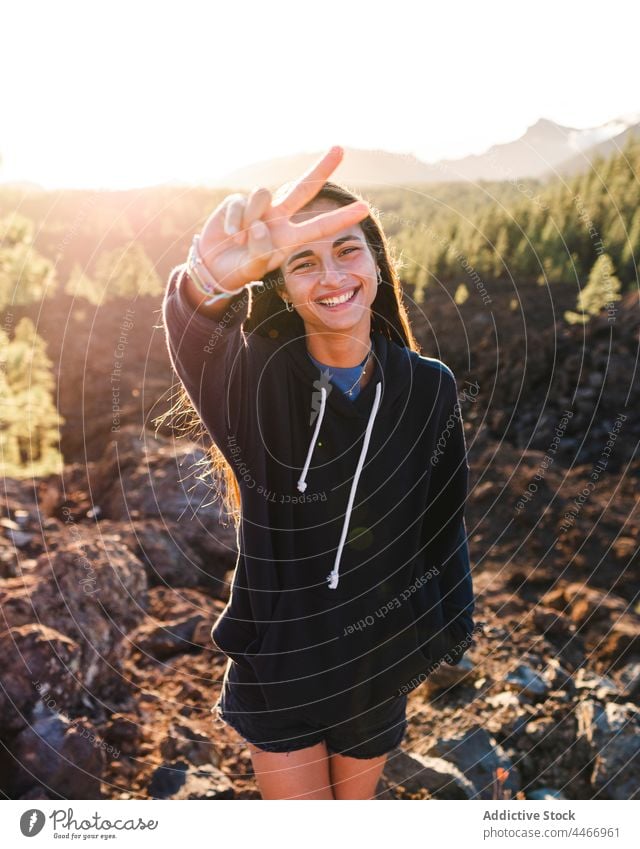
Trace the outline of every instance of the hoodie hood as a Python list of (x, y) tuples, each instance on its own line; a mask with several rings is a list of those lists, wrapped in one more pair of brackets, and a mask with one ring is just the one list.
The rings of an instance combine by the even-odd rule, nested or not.
[[(357, 419), (368, 419), (376, 392), (376, 385), (380, 383), (379, 416), (389, 415), (398, 399), (405, 396), (411, 384), (414, 354), (410, 349), (402, 348), (381, 334), (374, 332), (371, 336), (375, 366), (375, 372), (356, 398), (350, 400), (336, 387), (331, 384), (331, 391), (327, 391), (326, 405), (336, 415)], [(312, 385), (320, 380), (321, 373), (308, 356), (305, 336), (281, 343), (290, 360), (291, 367), (301, 380)]]

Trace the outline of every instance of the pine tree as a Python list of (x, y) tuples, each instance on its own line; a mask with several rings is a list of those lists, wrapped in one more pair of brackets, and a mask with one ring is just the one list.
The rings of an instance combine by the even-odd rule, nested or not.
[(565, 319), (570, 323), (586, 322), (593, 316), (598, 315), (603, 308), (621, 298), (621, 285), (619, 279), (615, 276), (613, 263), (609, 255), (603, 252), (598, 258), (594, 264), (590, 273), (587, 284), (578, 295), (577, 308), (580, 312), (575, 313), (570, 311), (565, 312)]
[(79, 263), (75, 263), (68, 280), (64, 288), (65, 293), (77, 298), (84, 298), (92, 304), (96, 306), (101, 306), (103, 299), (104, 291), (99, 291), (96, 285), (86, 273)]
[(53, 284), (55, 280), (55, 269), (52, 263), (33, 249), (33, 223), (22, 215), (15, 213), (0, 220), (0, 311), (9, 306), (25, 305), (53, 295)]
[(638, 287), (638, 280), (640, 265), (640, 208), (635, 212), (629, 228), (628, 237), (621, 252), (621, 274), (624, 280), (635, 281), (635, 286)]
[(51, 362), (46, 354), (46, 342), (36, 334), (34, 323), (28, 318), (24, 317), (17, 323), (13, 340), (9, 341), (5, 332), (0, 340), (3, 350), (3, 401), (0, 414), (0, 427), (2, 451), (0, 465), (4, 474), (15, 477), (62, 473), (62, 458), (57, 447), (59, 443), (59, 427), (64, 421), (57, 411), (53, 398), (55, 383)]
[(12, 392), (7, 376), (7, 364), (9, 356), (9, 338), (6, 332), (0, 327), (0, 467), (4, 474), (9, 474), (20, 465), (20, 452), (17, 438), (21, 429), (19, 425), (20, 420), (18, 408), (13, 402)]
[(96, 293), (103, 301), (119, 297), (131, 300), (147, 294), (157, 296), (163, 293), (163, 285), (143, 247), (139, 243), (133, 242), (124, 248), (102, 253), (99, 257), (93, 274)]

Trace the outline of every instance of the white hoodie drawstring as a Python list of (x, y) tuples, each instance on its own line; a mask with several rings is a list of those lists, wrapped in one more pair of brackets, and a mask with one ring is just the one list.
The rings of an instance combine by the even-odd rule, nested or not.
[[(379, 405), (381, 390), (381, 382), (377, 381), (376, 393), (370, 414), (358, 463), (352, 484), (340, 541), (333, 569), (327, 577), (329, 584), (329, 589), (336, 589), (339, 581), (339, 564), (347, 532), (357, 485), (366, 457), (372, 429)], [(322, 386), (321, 408), (313, 437), (310, 444), (303, 472), (298, 482), (298, 490), (304, 492), (307, 485), (305, 479), (325, 409), (326, 389)]]
[(297, 488), (300, 492), (304, 492), (307, 488), (307, 484), (305, 480), (308, 469), (310, 464), (311, 458), (318, 434), (324, 414), (327, 394), (326, 387), (322, 386), (321, 389), (321, 405), (320, 412), (317, 418), (315, 430), (309, 445), (307, 456), (303, 470), (298, 482)]

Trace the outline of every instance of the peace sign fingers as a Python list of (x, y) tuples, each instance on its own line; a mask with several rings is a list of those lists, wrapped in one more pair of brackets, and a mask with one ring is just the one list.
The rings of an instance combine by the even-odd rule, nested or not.
[(325, 239), (360, 222), (372, 213), (366, 201), (357, 200), (310, 217), (302, 216), (303, 221), (293, 223), (292, 216), (314, 200), (343, 157), (343, 149), (336, 145), (289, 187), (283, 185), (284, 196), (274, 202), (270, 192), (265, 188), (254, 189), (248, 198), (238, 192), (227, 196), (208, 218), (202, 230), (199, 245), (202, 258), (213, 277), (230, 291), (250, 281), (259, 279), (285, 261), (288, 253), (300, 244)]
[(323, 212), (302, 223), (294, 224), (289, 218), (314, 199), (343, 157), (343, 148), (334, 146), (312, 167), (305, 172), (286, 192), (280, 200), (273, 202), (262, 218), (271, 225), (274, 247), (281, 249), (291, 249), (300, 243), (328, 237), (341, 230), (361, 221), (370, 214), (370, 209), (366, 201), (356, 201), (328, 212)]

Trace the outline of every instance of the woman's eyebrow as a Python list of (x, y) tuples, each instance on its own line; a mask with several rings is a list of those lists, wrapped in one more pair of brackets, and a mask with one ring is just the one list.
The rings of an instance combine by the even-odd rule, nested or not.
[[(314, 251), (308, 249), (295, 254), (287, 261), (285, 268), (287, 267), (295, 261), (300, 258), (312, 255)], [(338, 246), (344, 242), (352, 240), (363, 241), (360, 237), (354, 234), (349, 234), (334, 241), (332, 247)]]

